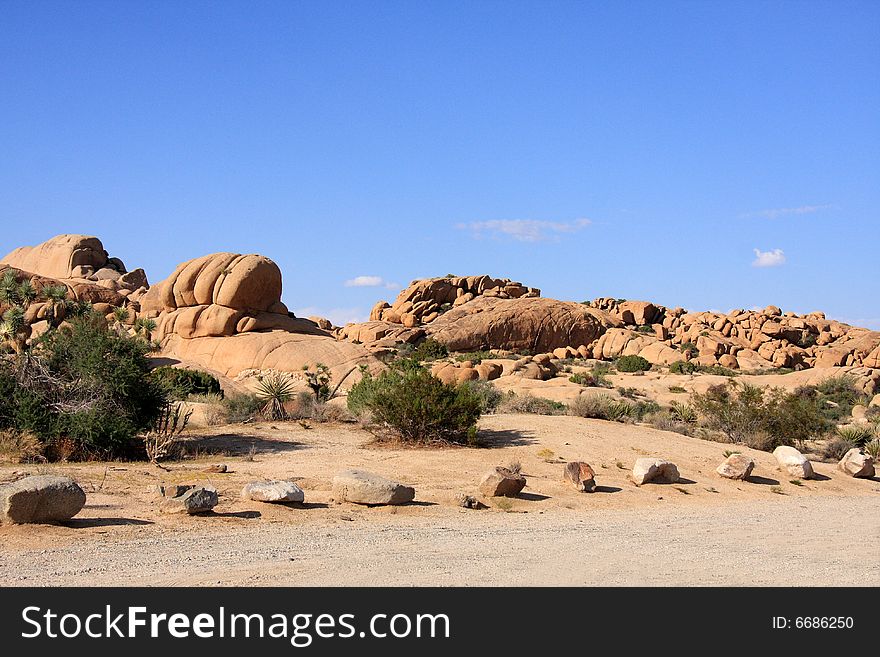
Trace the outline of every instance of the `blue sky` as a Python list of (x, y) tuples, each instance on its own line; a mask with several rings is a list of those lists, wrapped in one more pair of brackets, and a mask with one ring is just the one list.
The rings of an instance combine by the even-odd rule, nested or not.
[(580, 300), (608, 295), (700, 309), (776, 305), (800, 312), (816, 310), (880, 329), (878, 244), (880, 195), (880, 2), (858, 2), (8, 2), (0, 4), (0, 251), (69, 231), (99, 235), (110, 252), (159, 281), (180, 261), (215, 251), (258, 252), (273, 258), (284, 270), (284, 300), (294, 310), (328, 315), (337, 322), (365, 317), (375, 300), (390, 299), (411, 279), (432, 275), (490, 273), (542, 288), (544, 296)]

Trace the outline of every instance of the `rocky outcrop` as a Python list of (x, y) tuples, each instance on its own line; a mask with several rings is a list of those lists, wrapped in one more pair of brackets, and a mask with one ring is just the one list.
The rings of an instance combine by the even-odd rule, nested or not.
[(546, 352), (558, 347), (590, 344), (602, 334), (611, 321), (604, 313), (577, 303), (565, 302), (542, 298), (499, 299), (484, 296), (446, 312), (426, 327), (427, 334), (453, 351), (473, 351), (487, 349), (500, 349), (516, 351)]
[(524, 286), (509, 279), (496, 279), (486, 275), (458, 277), (453, 276), (416, 280), (400, 293), (394, 303), (390, 305), (383, 301), (378, 302), (371, 311), (370, 320), (401, 324), (410, 328), (431, 322), (451, 308), (460, 306), (482, 296), (503, 299), (527, 298), (540, 296), (540, 290)]

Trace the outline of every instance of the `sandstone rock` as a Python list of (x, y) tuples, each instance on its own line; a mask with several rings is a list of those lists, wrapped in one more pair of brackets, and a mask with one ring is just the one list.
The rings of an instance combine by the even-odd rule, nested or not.
[(304, 493), (297, 485), (292, 482), (286, 481), (266, 481), (264, 482), (252, 482), (245, 485), (241, 493), (241, 498), (249, 500), (273, 503), (302, 503), (304, 500)]
[(672, 463), (668, 461), (656, 458), (638, 458), (635, 463), (632, 470), (632, 478), (636, 485), (642, 485), (646, 483), (675, 483), (680, 479), (677, 467)]
[(179, 496), (171, 497), (166, 497), (161, 506), (161, 512), (171, 514), (187, 514), (191, 515), (209, 512), (216, 506), (219, 501), (219, 496), (215, 489), (208, 487), (191, 487)]
[(75, 274), (82, 275), (89, 271), (94, 272), (104, 268), (107, 262), (107, 254), (100, 240), (92, 236), (67, 234), (54, 237), (36, 246), (20, 247), (3, 257), (0, 262), (15, 268), (50, 278), (65, 279), (73, 278)]
[(564, 468), (564, 479), (574, 485), (577, 490), (584, 492), (593, 492), (596, 486), (595, 481), (595, 473), (589, 464), (582, 462), (568, 462)]
[(851, 414), (852, 418), (857, 419), (855, 420), (865, 419), (867, 414), (867, 407), (861, 404), (857, 404), (852, 407)]
[(485, 474), (479, 485), (479, 489), (482, 494), (489, 497), (516, 497), (526, 485), (526, 479), (521, 473), (513, 471), (504, 467), (497, 467)]
[(492, 381), (502, 376), (503, 368), (500, 364), (486, 361), (484, 361), (474, 368), (478, 374), (480, 379), (486, 381)]
[(738, 480), (744, 480), (749, 477), (755, 465), (754, 460), (746, 455), (742, 454), (732, 454), (725, 459), (718, 467), (716, 471), (721, 477)]
[(449, 310), (426, 327), (429, 335), (454, 351), (475, 351), (483, 349), (492, 349), (544, 351), (569, 344), (589, 344), (601, 334), (610, 318), (602, 312), (576, 303), (564, 302), (541, 298), (527, 298), (507, 299), (479, 297), (469, 303)]
[(779, 446), (774, 450), (773, 454), (776, 459), (780, 469), (784, 470), (790, 476), (803, 479), (810, 479), (814, 477), (812, 466), (808, 459), (796, 449), (790, 446)]
[(855, 478), (869, 478), (875, 475), (874, 461), (872, 457), (865, 453), (863, 449), (855, 447), (848, 451), (840, 461), (838, 465), (839, 469)]
[(349, 502), (368, 505), (396, 505), (405, 504), (412, 501), (415, 496), (415, 489), (368, 472), (357, 470), (349, 470), (338, 473), (333, 479), (332, 486), (334, 500), (338, 502)]
[(69, 520), (82, 509), (86, 501), (86, 494), (72, 479), (60, 476), (41, 475), (26, 477), (15, 482), (0, 486), (0, 522), (14, 524), (63, 522)]

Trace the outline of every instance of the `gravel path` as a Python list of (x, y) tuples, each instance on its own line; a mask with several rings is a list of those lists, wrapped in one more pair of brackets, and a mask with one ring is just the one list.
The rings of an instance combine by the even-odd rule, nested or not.
[(138, 534), (134, 528), (125, 537), (111, 531), (47, 549), (9, 549), (0, 563), (0, 585), (491, 585), (776, 585), (791, 586), (874, 585), (880, 575), (880, 495), (769, 499), (760, 504), (738, 502), (712, 507), (565, 512), (552, 514), (463, 511), (430, 520), (405, 515), (302, 524), (243, 521), (222, 527), (206, 524), (171, 532)]

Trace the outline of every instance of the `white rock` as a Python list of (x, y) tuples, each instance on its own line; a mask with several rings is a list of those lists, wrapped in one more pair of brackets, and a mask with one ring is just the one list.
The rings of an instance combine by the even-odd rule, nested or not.
[(285, 503), (289, 502), (302, 503), (304, 500), (304, 492), (294, 483), (287, 481), (267, 481), (263, 482), (252, 482), (245, 485), (241, 493), (241, 498), (249, 500), (272, 503)]
[(847, 452), (838, 464), (839, 469), (845, 472), (855, 478), (869, 478), (875, 475), (874, 459), (858, 447), (854, 447)]
[(789, 474), (790, 476), (802, 479), (810, 479), (814, 477), (813, 469), (809, 460), (795, 448), (790, 446), (779, 446), (774, 450), (773, 454), (780, 468)]
[(656, 483), (674, 483), (678, 481), (680, 477), (676, 465), (668, 461), (657, 458), (638, 458), (635, 463), (632, 470), (632, 478), (636, 485), (640, 485), (651, 482)]

